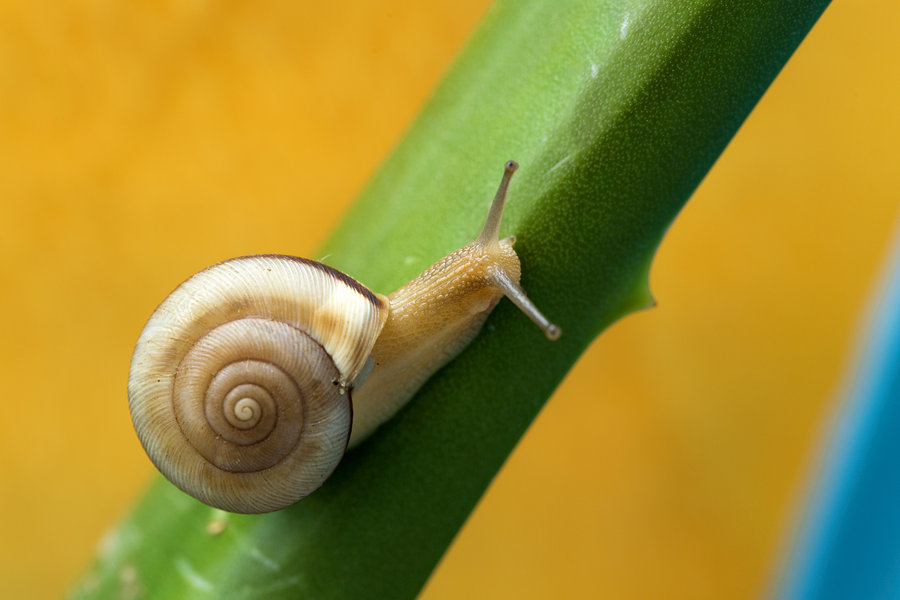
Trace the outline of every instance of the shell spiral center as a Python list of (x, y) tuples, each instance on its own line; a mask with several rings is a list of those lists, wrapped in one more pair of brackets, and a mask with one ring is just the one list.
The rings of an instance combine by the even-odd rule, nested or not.
[[(318, 360), (327, 359), (327, 354), (303, 331), (281, 322), (252, 317), (225, 323), (209, 331), (194, 344), (180, 363), (174, 383), (173, 405), (180, 428), (191, 445), (212, 464), (221, 469), (233, 472), (254, 472), (273, 467), (289, 455), (298, 443), (304, 423), (305, 387)], [(314, 364), (307, 364), (310, 357)]]

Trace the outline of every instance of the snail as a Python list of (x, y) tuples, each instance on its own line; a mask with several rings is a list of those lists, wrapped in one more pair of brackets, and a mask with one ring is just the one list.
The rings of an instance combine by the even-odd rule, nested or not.
[(190, 277), (162, 302), (146, 323), (133, 353), (128, 384), (129, 405), (135, 430), (152, 463), (177, 487), (207, 504), (231, 512), (252, 513), (270, 512), (294, 504), (320, 487), (350, 447), (355, 446), (396, 413), (435, 371), (452, 359), (473, 339), (500, 298), (506, 295), (553, 340), (561, 333), (529, 300), (519, 284), (521, 265), (513, 249), (514, 237), (499, 239), (499, 227), (510, 181), (518, 165), (509, 160), (480, 237), (447, 256), (386, 298), (337, 270), (313, 260), (280, 255), (253, 255), (226, 260)]

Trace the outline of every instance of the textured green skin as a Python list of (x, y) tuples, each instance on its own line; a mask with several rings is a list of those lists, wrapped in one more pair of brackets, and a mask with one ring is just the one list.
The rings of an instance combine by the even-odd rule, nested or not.
[[(119, 598), (142, 591), (155, 598), (414, 598), (510, 452), (579, 355), (604, 328), (627, 313), (652, 304), (646, 277), (654, 251), (667, 227), (825, 7), (828, 1), (616, 0), (601, 2), (514, 0), (496, 5), (424, 112), (324, 249), (331, 263), (381, 292), (390, 292), (439, 257), (476, 237), (507, 158), (522, 165), (512, 184), (503, 233), (516, 233), (524, 286), (533, 300), (564, 331), (560, 341), (550, 342), (508, 302), (501, 302), (479, 337), (458, 358), (431, 379), (406, 409), (346, 458), (322, 489), (292, 508), (262, 516), (227, 515), (203, 506), (160, 479), (107, 542), (95, 565), (73, 593), (77, 597)], [(216, 516), (228, 521), (223, 534), (207, 535), (205, 525)]]

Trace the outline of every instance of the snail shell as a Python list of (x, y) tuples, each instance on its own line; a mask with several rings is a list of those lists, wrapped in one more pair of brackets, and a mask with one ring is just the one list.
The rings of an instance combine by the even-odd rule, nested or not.
[(313, 261), (275, 254), (232, 259), (213, 266), (189, 278), (156, 309), (140, 336), (133, 358), (129, 383), (129, 404), (137, 433), (152, 462), (173, 484), (206, 503), (233, 512), (267, 512), (295, 503), (320, 486), (338, 464), (346, 448), (353, 422), (349, 386), (360, 373), (388, 316), (388, 301), (337, 270)]

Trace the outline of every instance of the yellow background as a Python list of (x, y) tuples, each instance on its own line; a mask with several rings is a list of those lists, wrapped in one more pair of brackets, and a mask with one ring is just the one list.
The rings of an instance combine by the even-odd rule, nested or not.
[[(186, 275), (226, 257), (259, 251), (311, 255), (419, 109), (488, 4), (487, 0), (420, 2), (191, 2), (0, 3), (0, 313), (2, 317), (0, 439), (0, 598), (58, 598), (88, 562), (99, 536), (128, 508), (152, 473), (131, 429), (124, 393), (132, 343), (155, 304)], [(900, 75), (895, 27), (900, 11), (895, 0), (857, 0), (833, 5), (755, 111), (669, 233), (653, 267), (652, 285), (660, 306), (616, 324), (587, 353), (519, 447), (430, 581), (424, 598), (753, 598), (767, 589), (815, 452), (815, 442), (837, 393), (858, 324), (894, 229), (898, 203)]]

